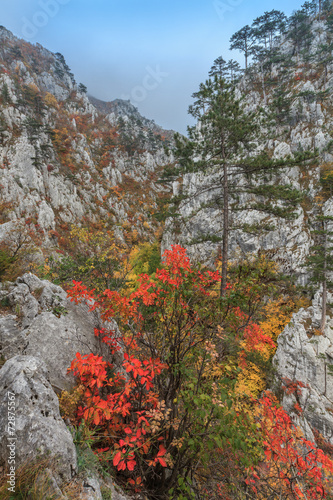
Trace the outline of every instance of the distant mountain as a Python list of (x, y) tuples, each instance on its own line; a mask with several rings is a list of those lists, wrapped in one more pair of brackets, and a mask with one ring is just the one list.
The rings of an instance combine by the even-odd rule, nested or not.
[(175, 132), (172, 130), (165, 130), (156, 124), (154, 120), (147, 119), (140, 114), (137, 108), (128, 101), (120, 99), (113, 100), (108, 102), (100, 100), (88, 94), (89, 101), (93, 104), (98, 111), (106, 115), (113, 115), (117, 118), (121, 118), (130, 117), (131, 121), (138, 124), (148, 130), (152, 130), (154, 132), (171, 140), (173, 137)]

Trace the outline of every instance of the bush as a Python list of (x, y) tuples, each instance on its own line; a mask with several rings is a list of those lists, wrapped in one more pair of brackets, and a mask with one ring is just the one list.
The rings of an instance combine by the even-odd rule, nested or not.
[(10, 270), (11, 270), (16, 259), (10, 255), (9, 251), (3, 248), (2, 250), (0, 247), (0, 281), (4, 281), (3, 280), (6, 276), (10, 274)]

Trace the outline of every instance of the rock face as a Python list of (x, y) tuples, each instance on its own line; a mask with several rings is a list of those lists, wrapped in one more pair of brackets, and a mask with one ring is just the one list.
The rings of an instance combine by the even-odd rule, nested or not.
[[(74, 384), (74, 377), (66, 373), (77, 352), (84, 354), (92, 353), (108, 357), (108, 349), (94, 334), (94, 328), (103, 326), (95, 312), (89, 312), (89, 308), (84, 304), (75, 305), (68, 299), (65, 291), (60, 287), (38, 278), (31, 273), (27, 273), (21, 277), (13, 284), (0, 285), (0, 300), (10, 305), (13, 314), (8, 314), (0, 317), (0, 354), (5, 360), (19, 354), (37, 357), (44, 362), (49, 372), (49, 379), (51, 383), (57, 390), (70, 389)], [(108, 327), (117, 328), (117, 326), (109, 324)]]
[[(297, 272), (300, 277), (300, 282), (304, 281), (304, 270), (300, 265), (308, 253), (311, 242), (311, 238), (304, 220), (305, 216), (303, 208), (299, 207), (296, 212), (297, 216), (294, 220), (287, 222), (272, 216), (268, 218), (267, 214), (257, 211), (242, 210), (235, 212), (232, 221), (232, 225), (239, 228), (245, 225), (252, 226), (263, 222), (272, 224), (276, 228), (268, 233), (264, 231), (254, 235), (238, 229), (231, 231), (229, 245), (230, 260), (238, 260), (251, 255), (256, 255), (260, 251), (268, 251), (273, 258), (278, 261), (284, 272)], [(205, 176), (198, 174), (185, 174), (183, 181), (182, 189), (189, 198), (182, 202), (178, 211), (181, 215), (180, 234), (176, 236), (172, 221), (168, 219), (163, 237), (162, 251), (176, 241), (185, 246), (193, 259), (211, 264), (216, 259), (220, 244), (207, 241), (210, 236), (222, 238), (222, 214), (220, 210), (213, 207), (200, 209), (200, 207), (211, 205), (214, 198), (222, 198), (222, 186), (212, 191), (207, 189), (213, 176)], [(240, 203), (246, 205), (246, 196), (242, 195), (243, 197)], [(192, 243), (197, 239), (199, 243)], [(176, 186), (176, 191), (180, 188)]]
[[(0, 465), (6, 465), (11, 447), (7, 446), (15, 442), (15, 454), (16, 466), (33, 459), (39, 454), (46, 457), (48, 453), (58, 457), (57, 471), (61, 480), (69, 481), (77, 470), (77, 463), (76, 452), (72, 437), (61, 417), (59, 411), (59, 402), (48, 380), (48, 371), (45, 364), (39, 359), (31, 356), (15, 356), (6, 362), (0, 371)], [(8, 406), (9, 398), (11, 394), (15, 394), (15, 426), (8, 429), (13, 429), (16, 440), (12, 440), (7, 428), (8, 420)]]
[[(306, 387), (299, 387), (299, 395), (283, 394), (283, 405), (289, 414), (296, 414), (294, 404), (299, 404), (303, 410), (304, 421), (300, 422), (308, 435), (309, 426), (319, 431), (333, 445), (333, 319), (328, 317), (324, 335), (317, 335), (321, 316), (321, 295), (318, 291), (313, 301), (312, 306), (306, 309), (302, 309), (293, 315), (292, 320), (278, 338), (278, 347), (273, 362), (276, 369), (277, 377), (287, 386), (286, 378), (293, 382), (299, 381), (303, 383)], [(329, 296), (328, 303), (332, 302), (333, 296)]]

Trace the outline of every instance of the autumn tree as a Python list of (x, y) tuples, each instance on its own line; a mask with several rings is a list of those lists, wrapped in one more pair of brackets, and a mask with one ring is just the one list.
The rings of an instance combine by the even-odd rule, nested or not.
[[(261, 500), (295, 500), (306, 499), (318, 500), (327, 498), (330, 491), (330, 481), (333, 471), (333, 461), (314, 443), (305, 438), (282, 407), (280, 407), (275, 397), (268, 390), (258, 402), (257, 415), (259, 431), (258, 436), (263, 440), (264, 457), (255, 468), (250, 468), (251, 472), (245, 482), (248, 486), (246, 498)], [(294, 383), (289, 389), (289, 393), (300, 388)], [(296, 410), (300, 415), (302, 411), (298, 404)], [(305, 384), (298, 383), (302, 388)]]
[[(162, 268), (156, 270), (153, 278), (144, 273), (140, 278), (138, 287), (128, 296), (116, 291), (106, 290), (99, 295), (77, 282), (69, 293), (74, 301), (88, 300), (93, 309), (99, 310), (103, 320), (115, 319), (122, 332), (103, 329), (94, 331), (111, 349), (123, 357), (123, 364), (127, 377), (98, 356), (77, 356), (71, 368), (86, 388), (84, 405), (78, 413), (88, 423), (103, 428), (95, 447), (103, 451), (124, 480), (136, 487), (143, 486), (152, 498), (191, 498), (203, 489), (196, 479), (198, 469), (203, 476), (218, 466), (221, 480), (228, 466), (225, 459), (232, 450), (236, 451), (238, 464), (251, 464), (252, 447), (245, 442), (249, 429), (246, 415), (233, 410), (232, 381), (221, 374), (212, 383), (211, 370), (218, 357), (225, 362), (224, 352), (228, 344), (221, 326), (232, 308), (233, 324), (240, 326), (245, 319), (238, 306), (227, 307), (223, 319), (216, 295), (220, 274), (191, 265), (184, 249), (178, 246), (164, 252)], [(244, 336), (250, 350), (259, 348), (271, 339), (260, 334), (254, 326), (245, 321)]]
[(42, 270), (45, 277), (62, 284), (66, 284), (71, 283), (73, 279), (83, 281), (86, 286), (95, 287), (99, 292), (107, 288), (117, 289), (123, 286), (126, 281), (126, 277), (129, 271), (128, 264), (128, 250), (123, 243), (119, 241), (116, 237), (113, 230), (102, 224), (96, 227), (92, 224), (88, 224), (84, 227), (79, 227), (73, 224), (69, 230), (61, 235), (56, 231), (50, 231), (50, 237), (59, 245), (61, 253), (57, 258), (49, 257)]
[[(78, 353), (70, 368), (79, 380), (80, 405), (75, 422), (97, 431), (92, 450), (110, 471), (116, 469), (118, 481), (151, 498), (216, 500), (252, 498), (266, 498), (264, 494), (278, 491), (282, 496), (269, 498), (298, 499), (302, 496), (284, 496), (285, 491), (313, 491), (312, 500), (319, 500), (325, 490), (321, 466), (332, 468), (332, 464), (322, 452), (317, 452), (314, 445), (302, 439), (284, 411), (267, 394), (258, 400), (234, 394), (234, 376), (241, 371), (233, 368), (233, 358), (238, 354), (240, 367), (250, 366), (250, 356), (275, 348), (274, 341), (254, 323), (251, 311), (253, 301), (258, 302), (258, 286), (251, 266), (239, 275), (238, 283), (228, 285), (228, 303), (221, 308), (216, 298), (220, 274), (191, 264), (184, 249), (176, 245), (164, 253), (162, 264), (153, 277), (143, 274), (139, 279), (138, 287), (128, 295), (110, 290), (97, 294), (76, 281), (69, 294), (74, 302), (87, 301), (92, 310), (98, 310), (103, 321), (116, 320), (122, 333), (111, 326), (94, 330), (117, 358), (119, 370), (111, 361), (92, 354), (82, 356)], [(274, 273), (272, 267), (264, 264), (254, 272), (265, 282), (261, 293), (270, 295)], [(238, 349), (230, 351), (230, 338)]]

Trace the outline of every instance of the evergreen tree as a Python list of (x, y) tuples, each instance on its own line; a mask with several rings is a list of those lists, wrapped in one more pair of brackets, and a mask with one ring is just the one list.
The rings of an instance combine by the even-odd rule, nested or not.
[(209, 72), (209, 76), (212, 77), (218, 76), (220, 78), (224, 78), (224, 79), (234, 83), (238, 78), (241, 71), (241, 68), (238, 62), (232, 59), (227, 62), (221, 56), (215, 59), (210, 71)]
[(8, 87), (6, 83), (4, 83), (1, 90), (1, 95), (2, 103), (5, 104), (11, 104), (12, 102), (9, 91)]
[(311, 2), (307, 1), (303, 4), (301, 8), (301, 12), (303, 13), (308, 17), (309, 17), (316, 14), (317, 12), (317, 4), (316, 0), (312, 0)]
[(322, 12), (326, 14), (326, 15), (332, 12), (332, 1), (330, 0), (323, 0), (321, 7), (322, 8)]
[(252, 26), (253, 31), (253, 35), (257, 42), (263, 45), (266, 50), (272, 50), (274, 42), (283, 31), (285, 30), (287, 18), (283, 12), (277, 10), (273, 10), (269, 12), (266, 12), (261, 16), (255, 19)]
[(228, 67), (226, 62), (223, 58), (222, 56), (221, 56), (216, 59), (215, 59), (210, 71), (209, 72), (209, 76), (212, 77), (217, 76), (220, 78), (226, 78), (228, 74)]
[(294, 48), (294, 52), (298, 57), (303, 46), (309, 47), (311, 42), (313, 35), (311, 31), (311, 24), (308, 16), (302, 11), (297, 11), (289, 18), (288, 27), (288, 33), (287, 37), (293, 42)]
[(252, 50), (255, 43), (253, 37), (253, 29), (247, 25), (241, 29), (234, 34), (230, 39), (230, 50), (236, 49), (244, 53), (245, 57), (245, 70), (248, 66), (248, 58), (252, 55), (253, 51)]
[(310, 248), (310, 252), (306, 262), (307, 267), (311, 273), (310, 281), (314, 283), (322, 285), (322, 310), (320, 326), (320, 331), (324, 333), (326, 322), (327, 298), (327, 289), (333, 287), (332, 275), (333, 269), (333, 232), (332, 228), (333, 218), (332, 216), (317, 216), (312, 234), (315, 241), (314, 245)]
[[(225, 294), (227, 279), (227, 268), (229, 253), (229, 240), (230, 232), (233, 228), (231, 222), (231, 200), (235, 201), (236, 210), (255, 210), (276, 216), (290, 218), (294, 216), (290, 206), (295, 207), (300, 200), (300, 194), (289, 186), (275, 186), (269, 183), (269, 175), (281, 167), (292, 164), (293, 160), (283, 161), (270, 160), (266, 153), (255, 153), (255, 141), (259, 140), (258, 116), (256, 112), (245, 112), (243, 100), (237, 98), (235, 86), (215, 74), (214, 79), (207, 80), (193, 96), (196, 100), (189, 110), (190, 114), (198, 120), (198, 126), (189, 127), (189, 139), (176, 135), (176, 156), (180, 167), (168, 173), (172, 176), (189, 172), (200, 172), (210, 175), (209, 185), (201, 187), (205, 192), (210, 191), (212, 195), (212, 205), (222, 209), (223, 216), (222, 225), (222, 267), (221, 296)], [(240, 202), (241, 194), (250, 196), (246, 201)], [(211, 241), (218, 241), (217, 235), (212, 235)], [(278, 199), (281, 202), (278, 207), (275, 203)], [(272, 229), (268, 223), (266, 230)], [(194, 196), (201, 195), (200, 190)], [(264, 224), (260, 229), (265, 230)], [(203, 209), (208, 205), (199, 207)]]
[(232, 83), (235, 83), (238, 79), (242, 71), (239, 63), (237, 62), (232, 59), (228, 61), (227, 66), (229, 78)]
[(78, 87), (79, 91), (82, 93), (87, 93), (87, 88), (84, 84), (80, 83)]

